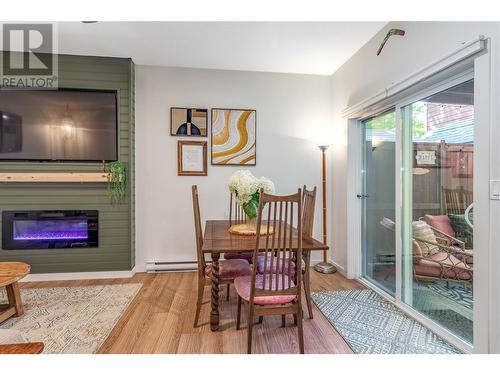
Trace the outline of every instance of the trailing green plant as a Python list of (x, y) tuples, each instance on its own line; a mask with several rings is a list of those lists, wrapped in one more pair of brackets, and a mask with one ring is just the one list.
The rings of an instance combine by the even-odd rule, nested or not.
[(126, 195), (126, 171), (125, 164), (120, 161), (108, 162), (105, 167), (105, 171), (108, 175), (107, 193), (112, 202), (117, 203), (123, 201)]

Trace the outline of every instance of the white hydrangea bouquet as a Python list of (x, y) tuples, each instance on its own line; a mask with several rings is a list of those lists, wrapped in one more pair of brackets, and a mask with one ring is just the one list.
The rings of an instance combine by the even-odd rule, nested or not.
[(228, 183), (229, 189), (232, 193), (234, 193), (238, 204), (242, 207), (248, 218), (255, 219), (258, 213), (259, 197), (259, 192), (261, 188), (267, 194), (275, 194), (275, 187), (272, 181), (265, 177), (256, 178), (249, 170), (237, 170), (230, 178)]

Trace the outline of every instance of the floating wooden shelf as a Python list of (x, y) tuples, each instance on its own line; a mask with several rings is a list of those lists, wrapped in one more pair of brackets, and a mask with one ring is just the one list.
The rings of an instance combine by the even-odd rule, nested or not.
[(72, 172), (49, 172), (47, 173), (0, 173), (0, 182), (13, 182), (17, 183), (36, 182), (46, 182), (63, 183), (67, 182), (72, 183), (104, 183), (108, 181), (108, 174), (101, 172), (82, 172), (78, 173)]

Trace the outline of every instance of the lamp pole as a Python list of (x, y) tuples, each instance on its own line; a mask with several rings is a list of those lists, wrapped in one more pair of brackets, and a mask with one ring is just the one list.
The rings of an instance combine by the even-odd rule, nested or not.
[[(327, 218), (326, 195), (326, 152), (329, 146), (327, 144), (318, 146), (322, 153), (322, 208), (323, 240), (323, 244), (327, 246)], [(319, 263), (314, 266), (314, 269), (318, 272), (327, 274), (334, 273), (337, 271), (336, 267), (328, 261), (327, 250), (323, 250), (323, 262)]]

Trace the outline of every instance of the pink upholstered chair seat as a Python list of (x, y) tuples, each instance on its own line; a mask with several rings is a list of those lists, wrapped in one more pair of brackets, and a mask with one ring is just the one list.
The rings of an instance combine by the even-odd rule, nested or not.
[[(294, 295), (275, 295), (271, 296), (254, 296), (254, 304), (259, 305), (277, 305), (291, 303), (297, 297)], [(245, 276), (243, 277), (239, 277), (235, 279), (234, 284), (236, 291), (241, 298), (248, 302), (250, 299), (252, 276)], [(277, 279), (275, 274), (265, 276), (266, 284), (266, 289), (268, 289), (270, 284), (268, 283), (272, 282), (272, 290), (275, 290), (276, 280), (278, 283), (278, 290), (289, 289), (287, 288), (295, 286), (293, 282), (289, 277), (285, 275), (283, 284), (282, 274)], [(258, 274), (256, 277), (256, 289), (263, 289), (264, 275)]]
[(252, 261), (253, 256), (253, 252), (241, 252), (239, 253), (224, 253), (224, 257), (226, 260), (237, 259), (242, 259), (246, 260), (251, 263)]
[(413, 264), (414, 271), (417, 276), (426, 276), (431, 277), (452, 279), (466, 281), (471, 280), (473, 276), (473, 271), (469, 266), (454, 256), (443, 252), (438, 252), (425, 259), (421, 259)]
[[(264, 270), (265, 260), (265, 256), (259, 256), (257, 260), (257, 269), (260, 274), (264, 273), (264, 271), (267, 273), (276, 273), (277, 268), (281, 274), (283, 266), (283, 259), (278, 260), (275, 256), (272, 261), (273, 263), (271, 271), (271, 257), (268, 257), (267, 262), (265, 269)], [(288, 258), (285, 262), (284, 272), (287, 276), (290, 270), (290, 276), (295, 276), (295, 264), (292, 260), (289, 268), (289, 262)], [(279, 265), (276, 264), (279, 263)]]
[[(219, 279), (224, 280), (231, 280), (241, 276), (246, 276), (251, 274), (251, 268), (247, 260), (241, 259), (232, 259), (230, 260), (224, 260), (219, 262)], [(205, 277), (210, 278), (212, 274), (212, 265), (207, 265), (205, 269)]]

